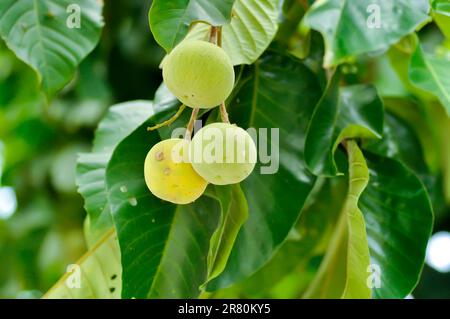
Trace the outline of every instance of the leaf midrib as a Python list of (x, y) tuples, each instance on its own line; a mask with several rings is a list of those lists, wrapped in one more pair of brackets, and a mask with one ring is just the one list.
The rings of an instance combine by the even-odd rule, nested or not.
[[(42, 59), (44, 67), (42, 70), (43, 76), (39, 75), (39, 69), (38, 71), (38, 75), (41, 77), (41, 81), (45, 81), (43, 80), (49, 78), (48, 69), (48, 62), (45, 53), (45, 48), (43, 44), (43, 40), (42, 27), (39, 20), (39, 10), (37, 0), (33, 0), (33, 4), (35, 13), (36, 23), (36, 29), (38, 34), (38, 38), (37, 41), (42, 51)], [(47, 91), (49, 88), (45, 84)], [(38, 69), (38, 65), (34, 68)]]

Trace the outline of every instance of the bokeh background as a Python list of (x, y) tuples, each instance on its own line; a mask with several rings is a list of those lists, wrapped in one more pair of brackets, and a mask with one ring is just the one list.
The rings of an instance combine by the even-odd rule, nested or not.
[[(109, 106), (119, 102), (141, 99), (153, 99), (154, 93), (162, 80), (159, 65), (164, 53), (153, 39), (149, 30), (147, 17), (150, 1), (134, 0), (106, 1), (104, 13), (106, 24), (99, 46), (81, 65), (75, 79), (49, 104), (40, 92), (35, 73), (11, 53), (0, 39), (0, 298), (39, 298), (64, 272), (67, 265), (75, 262), (86, 251), (82, 228), (85, 215), (82, 198), (76, 191), (75, 178), (75, 166), (78, 152), (89, 151), (96, 126)], [(413, 298), (450, 298), (450, 209), (446, 208), (436, 217), (435, 234), (430, 241), (426, 263), (420, 283), (412, 294)]]

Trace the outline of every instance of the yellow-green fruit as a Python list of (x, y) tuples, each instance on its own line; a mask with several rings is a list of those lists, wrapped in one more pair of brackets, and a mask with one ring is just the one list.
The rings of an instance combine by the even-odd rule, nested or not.
[(144, 169), (145, 181), (150, 191), (159, 198), (177, 204), (187, 204), (192, 202), (199, 198), (205, 190), (208, 183), (196, 173), (189, 162), (185, 160), (189, 146), (189, 142), (181, 139), (168, 139), (160, 142), (152, 147), (145, 160)]
[(211, 43), (203, 41), (185, 41), (179, 44), (165, 59), (163, 65), (163, 75), (164, 81), (169, 89), (181, 102), (190, 107), (195, 108), (203, 108), (208, 109), (219, 105), (228, 98), (234, 86), (235, 76), (233, 66), (230, 59), (223, 49)]
[(255, 166), (257, 155), (257, 149), (254, 142), (249, 134), (241, 128), (231, 124), (219, 123), (215, 123), (206, 126), (197, 132), (190, 145), (190, 160), (196, 172), (208, 182), (217, 185), (223, 185), (239, 183), (250, 175)]

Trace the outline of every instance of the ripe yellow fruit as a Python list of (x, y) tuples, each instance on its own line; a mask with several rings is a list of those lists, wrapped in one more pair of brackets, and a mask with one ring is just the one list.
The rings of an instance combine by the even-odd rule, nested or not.
[(145, 160), (144, 169), (145, 180), (148, 188), (154, 195), (161, 199), (177, 204), (187, 204), (192, 202), (199, 198), (204, 192), (208, 183), (194, 171), (190, 163), (186, 159), (189, 146), (189, 142), (182, 139), (168, 139), (160, 142), (152, 147)]
[(164, 81), (169, 89), (181, 102), (190, 107), (208, 109), (219, 105), (226, 100), (232, 91), (234, 85), (235, 77), (233, 66), (230, 59), (223, 49), (209, 42), (194, 40), (196, 41), (185, 41), (179, 44), (166, 58), (163, 64), (163, 75)]
[(249, 176), (255, 167), (257, 156), (257, 148), (251, 136), (243, 129), (235, 125), (223, 123), (214, 123), (204, 127), (196, 133), (190, 145), (190, 160), (195, 171), (208, 182), (217, 185), (223, 185), (239, 183)]

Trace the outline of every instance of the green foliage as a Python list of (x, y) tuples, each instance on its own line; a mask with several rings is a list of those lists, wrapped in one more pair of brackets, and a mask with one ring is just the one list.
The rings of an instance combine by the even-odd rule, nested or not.
[(305, 154), (306, 162), (311, 171), (318, 175), (333, 176), (339, 173), (334, 160), (334, 154), (337, 148), (342, 141), (348, 139), (364, 138), (365, 139), (381, 138), (382, 134), (383, 120), (383, 105), (374, 88), (370, 86), (357, 85), (339, 88), (340, 75), (338, 71), (330, 82), (326, 92), (317, 106), (309, 125), (308, 133), (305, 143)]
[(326, 51), (324, 65), (329, 66), (334, 66), (342, 63), (355, 56), (385, 50), (412, 32), (428, 20), (429, 5), (428, 0), (398, 0), (394, 1), (388, 0), (382, 0), (374, 3), (370, 0), (351, 1), (347, 0), (326, 0), (315, 2), (305, 18), (305, 23), (310, 27), (322, 33), (325, 41)]
[[(252, 64), (267, 48), (275, 36), (278, 26), (276, 22), (279, 14), (279, 0), (236, 0), (235, 3), (230, 23), (223, 26), (222, 33), (222, 45), (224, 49), (230, 57), (234, 65), (247, 64)], [(207, 40), (209, 37), (209, 26), (200, 23), (193, 26), (191, 31), (186, 38), (191, 39), (200, 39)]]
[(67, 21), (72, 21), (69, 12), (73, 12), (65, 9), (74, 3), (69, 0), (38, 1), (20, 0), (4, 0), (0, 5), (0, 35), (19, 58), (29, 65), (37, 72), (44, 92), (50, 98), (71, 80), (79, 64), (94, 48), (98, 42), (103, 25), (102, 6), (100, 2), (95, 0), (84, 0), (77, 2), (78, 8), (84, 8), (78, 12), (82, 15), (79, 20), (83, 23), (82, 27), (67, 28)]
[(46, 299), (115, 299), (120, 298), (121, 284), (120, 252), (118, 248), (117, 237), (114, 230), (112, 229), (106, 232), (105, 236), (98, 241), (96, 245), (75, 264), (71, 265), (69, 271), (42, 297)]
[(137, 127), (148, 117), (153, 113), (152, 102), (140, 101), (135, 101), (112, 106), (107, 114), (100, 123), (96, 131), (96, 135), (94, 140), (92, 153), (88, 153), (80, 154), (77, 167), (77, 179), (78, 191), (85, 199), (85, 208), (88, 214), (85, 226), (86, 236), (89, 246), (95, 244), (112, 225), (111, 213), (109, 205), (106, 199), (106, 188), (105, 184), (106, 176), (106, 167), (117, 144), (121, 141)]
[[(55, 282), (44, 298), (405, 298), (409, 293), (426, 295), (421, 285), (413, 292), (420, 279), (426, 280), (427, 272), (422, 274), (427, 244), (433, 228), (445, 229), (450, 205), (450, 120), (449, 45), (450, 15), (447, 1), (329, 0), (315, 1), (243, 0), (211, 1), (201, 0), (151, 1), (143, 5), (141, 0), (119, 0), (103, 5), (93, 0), (80, 0), (82, 29), (66, 29), (68, 0), (17, 1), (3, 0), (0, 6), (0, 33), (7, 47), (0, 46), (0, 174), (2, 185), (11, 185), (16, 193), (19, 205), (11, 218), (0, 221), (0, 257), (5, 270), (0, 275), (0, 297), (40, 296)], [(209, 41), (223, 47), (235, 67), (235, 88), (222, 107), (199, 112), (203, 124), (229, 120), (242, 128), (260, 130), (255, 140), (260, 157), (253, 173), (239, 184), (223, 186), (209, 185), (202, 197), (189, 205), (176, 205), (159, 199), (149, 191), (144, 178), (144, 161), (149, 150), (158, 142), (172, 138), (173, 129), (189, 126), (190, 108), (168, 124), (152, 131), (147, 129), (168, 120), (180, 109), (180, 103), (161, 82), (161, 59), (182, 41), (194, 39)], [(74, 272), (59, 277), (84, 251), (81, 232), (83, 219), (88, 252), (78, 261), (81, 289), (69, 288)], [(39, 75), (41, 89), (36, 88), (34, 74), (20, 60), (31, 66)], [(49, 99), (59, 91), (51, 105), (40, 95), (42, 90)], [(75, 190), (75, 182), (84, 201), (85, 213)], [(100, 38), (100, 44), (84, 63), (80, 63), (93, 50)], [(106, 23), (102, 38), (103, 11)], [(148, 21), (155, 41), (147, 31)], [(90, 153), (87, 145), (94, 138)], [(75, 170), (75, 155), (80, 153)]]
[(450, 69), (450, 65), (448, 59), (425, 54), (419, 44), (416, 50), (412, 57), (409, 74), (411, 82), (420, 88), (431, 93), (433, 96), (437, 97), (447, 110), (447, 111), (450, 116), (450, 80), (448, 76)]
[(198, 22), (205, 22), (214, 26), (221, 26), (229, 23), (231, 19), (232, 9), (235, 0), (178, 0), (174, 1), (154, 0), (149, 13), (149, 23), (156, 40), (160, 45), (168, 51), (170, 51), (180, 42), (184, 39), (193, 23)]

